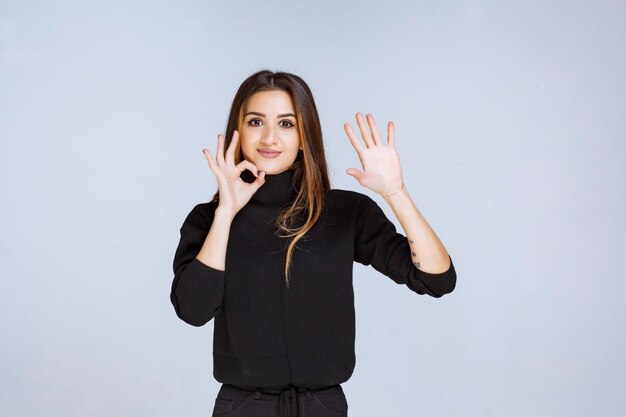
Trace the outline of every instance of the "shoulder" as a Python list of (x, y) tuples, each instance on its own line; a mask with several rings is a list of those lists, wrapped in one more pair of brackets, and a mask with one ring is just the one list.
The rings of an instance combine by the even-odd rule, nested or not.
[(331, 199), (335, 201), (358, 201), (364, 197), (369, 197), (366, 195), (356, 191), (336, 188), (333, 188), (327, 191), (327, 198)]
[(200, 203), (196, 204), (192, 210), (192, 212), (195, 211), (206, 214), (213, 214), (218, 205), (217, 201), (213, 202), (208, 202)]
[(327, 191), (327, 199), (331, 201), (336, 201), (349, 203), (354, 204), (370, 204), (376, 202), (368, 195), (357, 191), (334, 188)]
[(368, 195), (360, 192), (338, 189), (334, 189), (328, 194), (331, 196), (330, 201), (334, 199), (340, 201), (340, 204), (335, 204), (333, 209), (342, 214), (342, 217), (346, 218), (350, 217), (356, 221), (357, 225), (373, 225), (377, 224), (388, 223), (389, 219), (382, 208), (375, 199)]
[(203, 203), (199, 203), (194, 206), (188, 214), (185, 220), (185, 224), (194, 226), (199, 227), (204, 227), (211, 224), (215, 213), (215, 209), (217, 208), (218, 202), (207, 202)]
[(336, 209), (350, 210), (355, 214), (360, 213), (364, 208), (368, 207), (377, 206), (377, 203), (368, 195), (357, 191), (333, 188), (328, 191), (326, 195), (326, 202), (331, 208)]

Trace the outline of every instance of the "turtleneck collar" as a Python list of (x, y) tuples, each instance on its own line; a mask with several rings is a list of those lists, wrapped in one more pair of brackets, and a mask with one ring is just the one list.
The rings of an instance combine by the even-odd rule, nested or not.
[[(297, 190), (293, 186), (292, 182), (293, 178), (293, 169), (289, 169), (277, 174), (265, 174), (265, 182), (252, 196), (250, 201), (265, 204), (283, 204), (293, 200), (297, 194)], [(241, 175), (242, 180), (249, 183), (253, 182), (256, 178), (249, 170), (245, 170)]]

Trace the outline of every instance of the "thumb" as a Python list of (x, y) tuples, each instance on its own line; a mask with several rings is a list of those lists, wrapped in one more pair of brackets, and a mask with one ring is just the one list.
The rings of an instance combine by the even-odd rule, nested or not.
[(255, 184), (257, 189), (261, 187), (265, 182), (265, 172), (263, 171), (259, 171), (257, 177), (253, 183), (254, 184)]
[(354, 177), (360, 184), (363, 173), (363, 172), (357, 169), (353, 168), (350, 168), (346, 170), (346, 173)]

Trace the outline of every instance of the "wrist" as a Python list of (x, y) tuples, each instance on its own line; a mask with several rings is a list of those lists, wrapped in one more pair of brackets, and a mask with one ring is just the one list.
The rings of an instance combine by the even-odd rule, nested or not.
[(401, 188), (399, 189), (393, 190), (383, 195), (384, 198), (388, 198), (392, 196), (397, 195), (406, 191), (406, 187), (405, 187), (404, 183), (403, 183)]
[(232, 213), (232, 211), (219, 206), (215, 209), (215, 218), (222, 222), (232, 222), (233, 219), (236, 213)]

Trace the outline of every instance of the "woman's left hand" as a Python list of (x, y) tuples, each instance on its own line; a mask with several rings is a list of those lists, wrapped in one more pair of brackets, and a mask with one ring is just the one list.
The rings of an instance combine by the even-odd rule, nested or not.
[(383, 144), (379, 134), (372, 115), (367, 113), (368, 129), (361, 113), (356, 113), (356, 119), (366, 147), (362, 145), (348, 122), (343, 125), (350, 141), (356, 150), (363, 167), (363, 171), (350, 167), (346, 172), (357, 180), (361, 185), (378, 193), (384, 197), (402, 190), (404, 185), (399, 156), (395, 148), (394, 129), (394, 123), (389, 121), (387, 126), (388, 136), (388, 145)]

